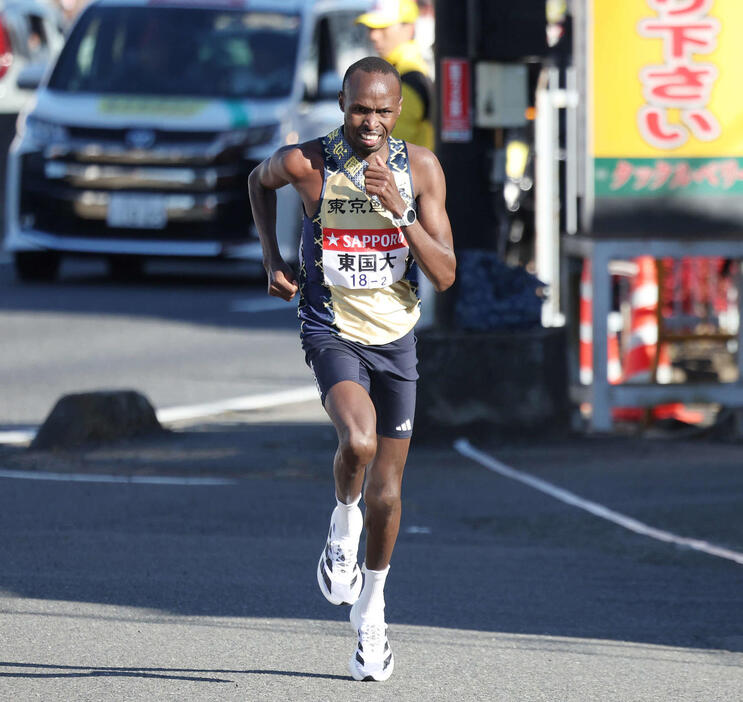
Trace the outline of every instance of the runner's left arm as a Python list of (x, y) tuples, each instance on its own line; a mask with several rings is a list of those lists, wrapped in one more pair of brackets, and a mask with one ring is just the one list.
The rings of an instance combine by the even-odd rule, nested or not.
[[(425, 148), (408, 146), (415, 154), (414, 179), (417, 185), (418, 220), (413, 224), (402, 228), (410, 250), (420, 268), (439, 293), (447, 289), (454, 283), (456, 264), (451, 227), (445, 207), (446, 189), (445, 178), (438, 160), (433, 153)], [(407, 206), (397, 188), (393, 174), (381, 158), (377, 154), (365, 174), (367, 194), (378, 196), (382, 204), (396, 217), (400, 217)]]

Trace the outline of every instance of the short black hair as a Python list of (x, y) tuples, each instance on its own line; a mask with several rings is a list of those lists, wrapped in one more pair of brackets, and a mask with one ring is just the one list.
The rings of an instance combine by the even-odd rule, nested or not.
[(359, 71), (367, 73), (378, 73), (395, 76), (400, 90), (402, 84), (400, 76), (398, 72), (394, 66), (382, 58), (375, 56), (367, 56), (350, 65), (345, 73), (342, 84), (342, 90), (346, 90), (347, 83), (353, 74)]

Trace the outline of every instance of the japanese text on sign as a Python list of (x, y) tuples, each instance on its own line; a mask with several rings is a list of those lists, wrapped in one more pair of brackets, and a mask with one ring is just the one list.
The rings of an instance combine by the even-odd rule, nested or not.
[(723, 191), (739, 191), (743, 185), (743, 167), (737, 158), (721, 160), (709, 160), (699, 159), (691, 161), (677, 159), (665, 160), (648, 160), (632, 161), (623, 159), (618, 160), (610, 175), (607, 194), (628, 189), (637, 194), (682, 191), (705, 192), (712, 189), (716, 192)]
[(468, 59), (444, 58), (441, 60), (442, 76), (442, 89), (441, 138), (443, 142), (469, 142), (472, 138), (472, 118), (470, 102), (470, 67)]
[[(716, 0), (645, 0), (657, 16), (640, 21), (638, 28), (640, 35), (649, 39), (662, 39), (665, 64), (647, 66), (639, 73), (646, 103), (638, 112), (638, 123), (643, 139), (652, 146), (666, 150), (675, 149), (686, 143), (691, 135), (700, 141), (713, 141), (721, 135), (720, 123), (709, 108), (713, 87), (719, 75), (717, 65), (697, 61), (694, 55), (708, 55), (717, 49), (721, 26), (718, 20), (708, 15)], [(673, 122), (668, 114), (671, 109), (680, 110), (681, 123)]]

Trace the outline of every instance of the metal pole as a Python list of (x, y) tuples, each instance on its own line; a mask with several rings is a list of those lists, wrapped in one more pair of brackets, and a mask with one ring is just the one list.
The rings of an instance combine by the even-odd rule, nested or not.
[(560, 216), (561, 204), (560, 181), (560, 124), (559, 109), (565, 106), (565, 91), (560, 90), (560, 70), (556, 67), (550, 68), (549, 88), (552, 111), (552, 133), (551, 138), (553, 154), (552, 159), (552, 195), (551, 218), (552, 245), (551, 247), (552, 265), (551, 296), (552, 308), (551, 313), (552, 317), (551, 326), (556, 327), (561, 327), (565, 325), (565, 317), (561, 310), (562, 304), (560, 297), (560, 237), (561, 229)]
[(550, 67), (542, 70), (539, 79), (536, 98), (537, 113), (535, 131), (536, 173), (535, 215), (536, 221), (536, 245), (535, 260), (537, 276), (548, 287), (548, 296), (542, 308), (542, 323), (544, 327), (562, 326), (565, 318), (560, 313), (559, 274), (559, 167), (557, 158), (559, 142), (559, 128), (558, 115), (553, 95), (559, 88), (559, 72), (557, 68)]
[(592, 266), (592, 294), (593, 358), (592, 407), (592, 430), (599, 432), (606, 432), (612, 429), (612, 420), (610, 402), (610, 394), (607, 369), (608, 363), (608, 344), (607, 340), (608, 324), (608, 316), (610, 309), (610, 280), (608, 272), (609, 257), (600, 244), (595, 244), (593, 249)]
[(549, 79), (548, 69), (544, 68), (540, 73), (536, 95), (535, 150), (535, 171), (536, 181), (535, 204), (535, 256), (536, 274), (548, 287), (549, 296), (542, 306), (542, 323), (546, 328), (552, 325), (552, 302), (551, 298), (552, 270), (552, 262), (551, 247), (552, 243), (551, 226), (551, 205), (553, 197), (553, 185), (551, 175), (551, 163), (554, 157), (551, 141), (553, 112), (548, 89)]
[(578, 232), (578, 165), (579, 161), (578, 130), (577, 85), (576, 68), (568, 67), (566, 73), (566, 89), (569, 96), (575, 96), (575, 104), (571, 104), (570, 98), (566, 106), (567, 111), (566, 120), (566, 168), (565, 172), (566, 184), (566, 232), (569, 236)]

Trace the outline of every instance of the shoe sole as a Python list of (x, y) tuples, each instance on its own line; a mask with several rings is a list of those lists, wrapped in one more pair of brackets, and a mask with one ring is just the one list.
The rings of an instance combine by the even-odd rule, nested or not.
[(357, 578), (357, 583), (352, 594), (355, 595), (351, 601), (346, 601), (338, 598), (332, 595), (325, 580), (324, 566), (325, 554), (324, 548), (318, 563), (317, 574), (317, 580), (321, 591), (326, 600), (332, 604), (337, 606), (348, 605), (352, 605), (358, 600), (362, 587), (362, 575), (360, 570), (357, 565), (355, 569)]
[(394, 655), (392, 655), (390, 663), (386, 669), (376, 674), (365, 674), (358, 666), (358, 664), (354, 654), (349, 661), (349, 670), (354, 680), (362, 682), (384, 682), (390, 678), (394, 669)]

